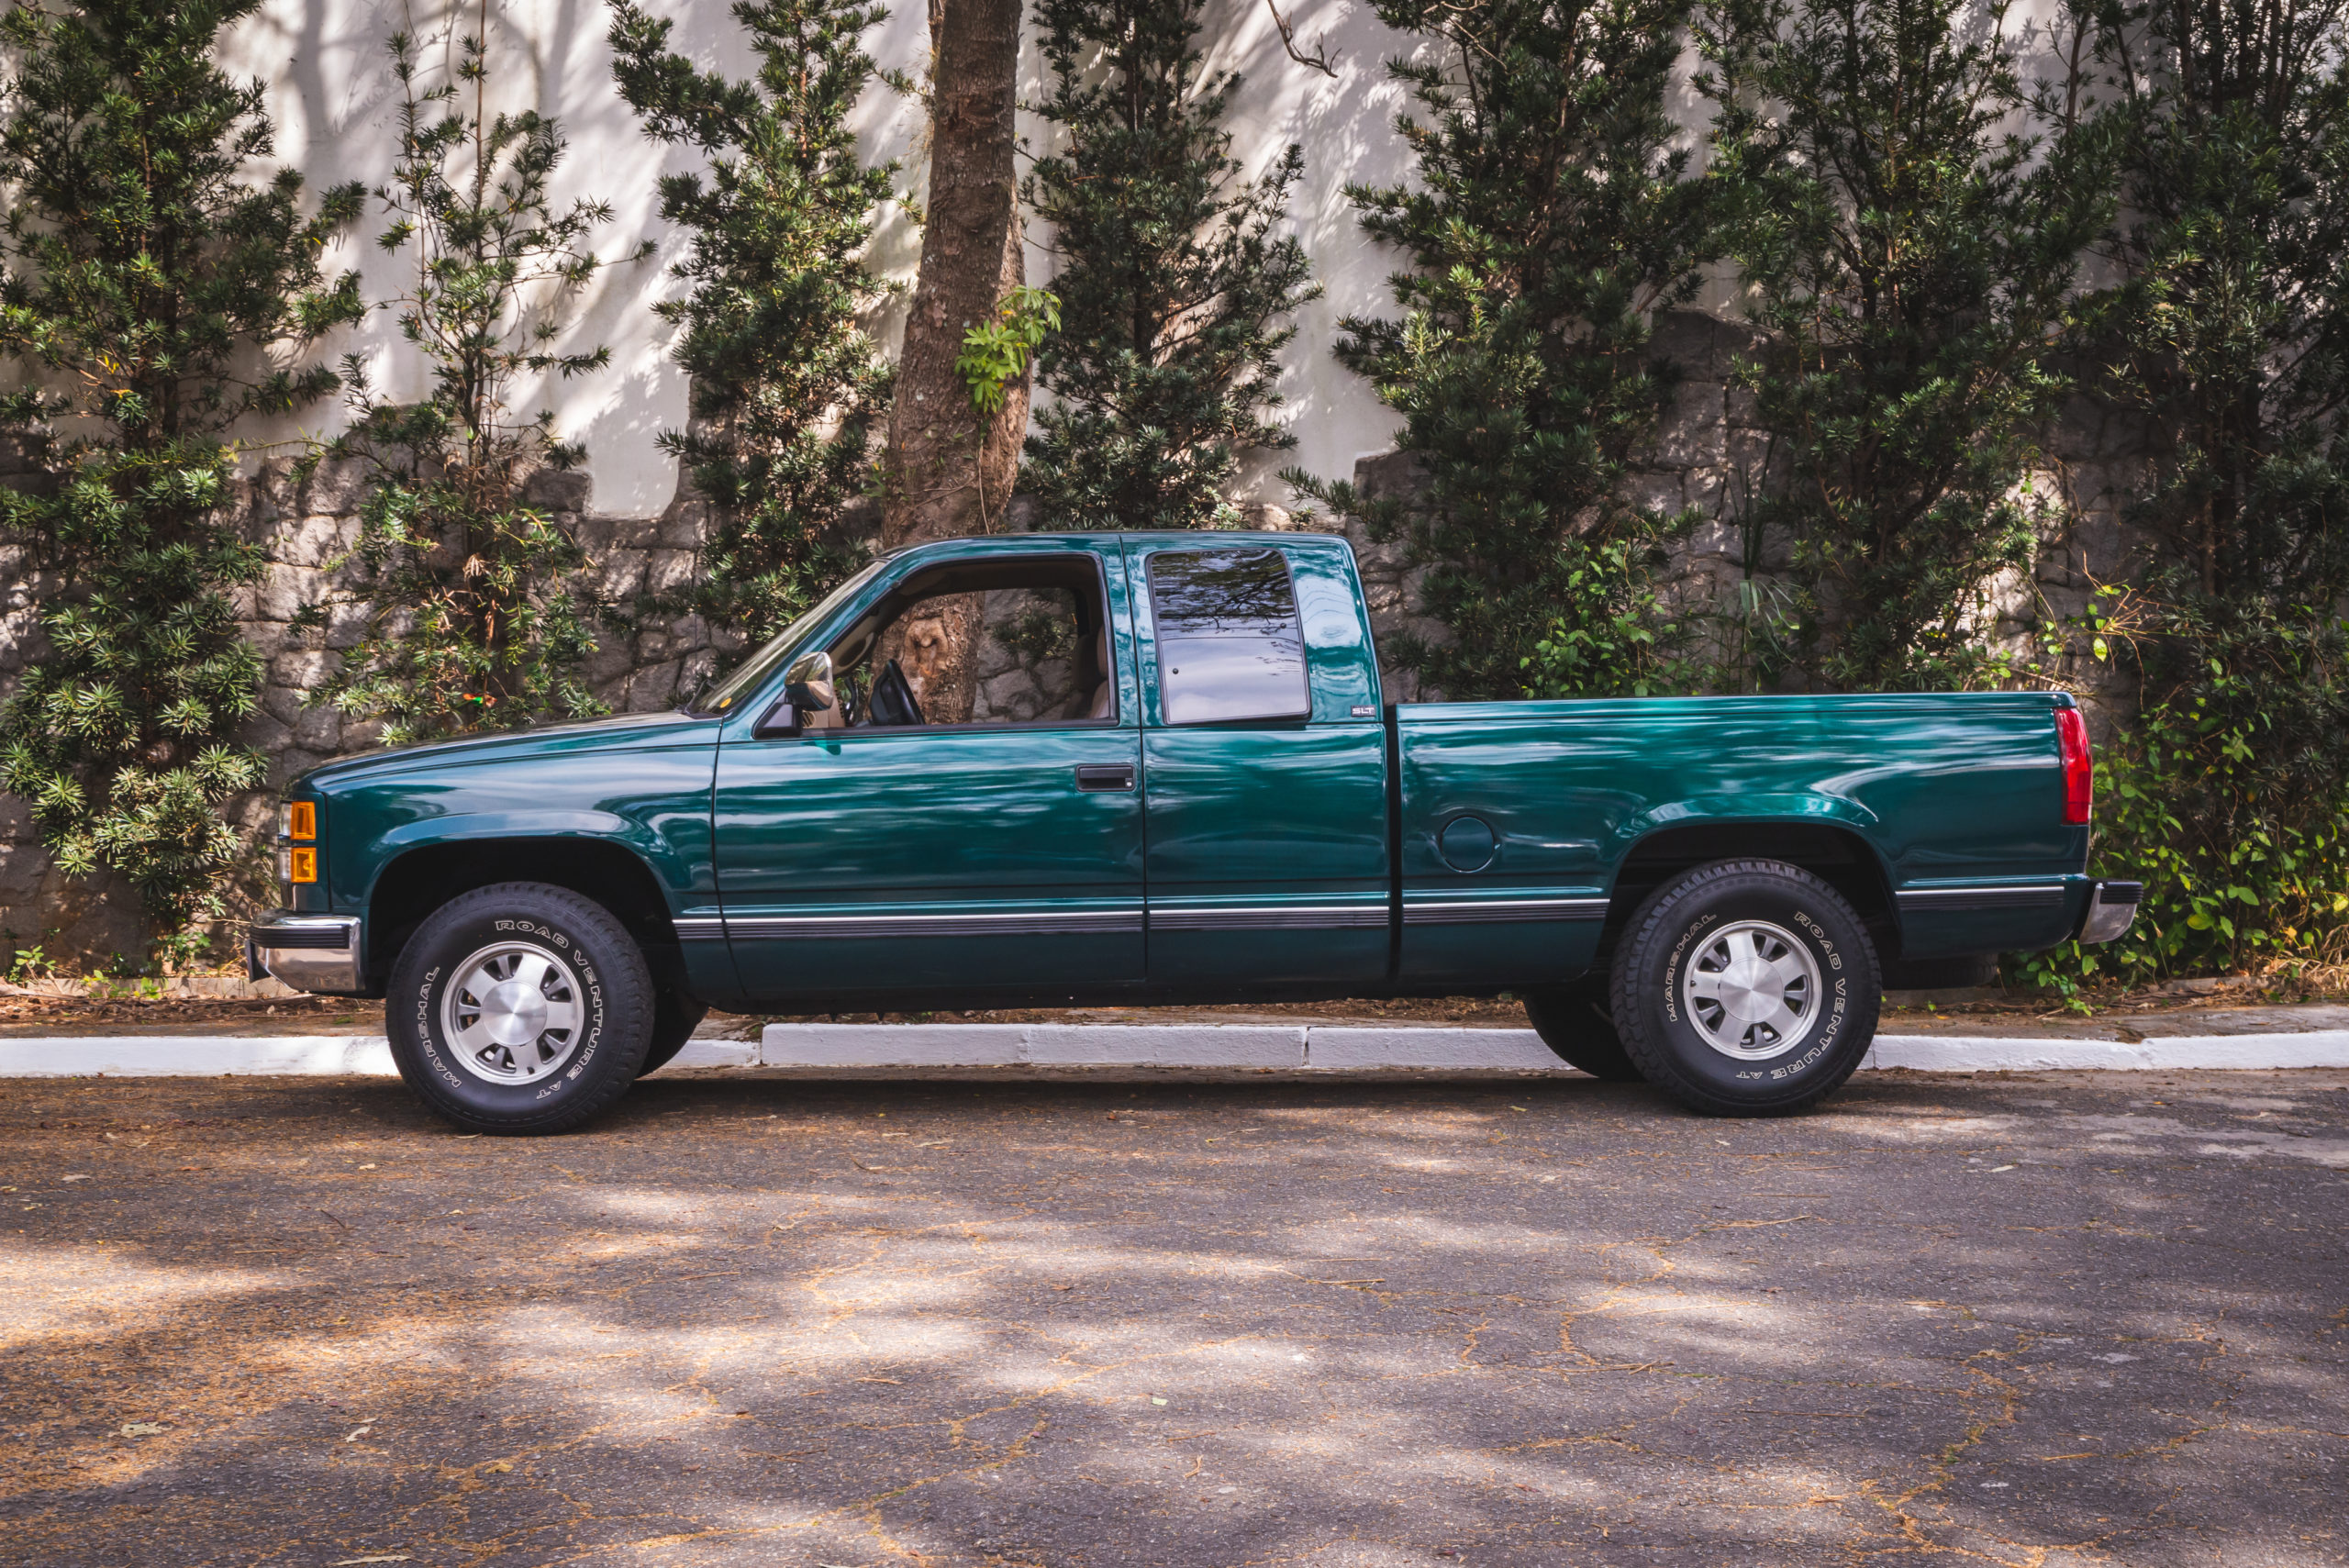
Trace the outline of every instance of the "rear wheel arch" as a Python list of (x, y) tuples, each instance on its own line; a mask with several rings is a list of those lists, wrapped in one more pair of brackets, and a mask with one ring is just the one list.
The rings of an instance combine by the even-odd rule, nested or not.
[(1755, 818), (1689, 824), (1656, 828), (1637, 840), (1620, 864), (1610, 894), (1607, 922), (1594, 966), (1602, 973), (1635, 912), (1652, 893), (1698, 866), (1726, 861), (1762, 859), (1784, 862), (1810, 873), (1831, 886), (1858, 914), (1879, 954), (1888, 959), (1899, 951), (1899, 931), (1889, 876), (1878, 851), (1864, 836), (1850, 827), (1816, 821)]
[(374, 988), (384, 986), (407, 942), (430, 915), (451, 900), (479, 887), (506, 883), (532, 883), (564, 888), (596, 902), (616, 917), (642, 951), (657, 984), (682, 989), (684, 973), (675, 929), (658, 878), (640, 854), (608, 840), (575, 836), (449, 840), (406, 850), (384, 867), (366, 897), (367, 973)]

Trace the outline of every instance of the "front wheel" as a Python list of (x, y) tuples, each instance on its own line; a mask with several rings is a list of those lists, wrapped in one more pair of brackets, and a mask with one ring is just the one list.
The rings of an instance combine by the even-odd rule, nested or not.
[(1610, 984), (1614, 1018), (1627, 1052), (1649, 1082), (1699, 1114), (1772, 1117), (1807, 1108), (1842, 1084), (1865, 1057), (1876, 1026), (1882, 991), (1877, 957), (1858, 915), (1831, 885), (1803, 869), (1773, 861), (1735, 861), (1700, 866), (1651, 895), (1633, 916), (1618, 951)]
[(468, 1132), (528, 1134), (566, 1131), (607, 1108), (636, 1078), (651, 1040), (655, 1013), (653, 988), (643, 956), (618, 920), (601, 906), (568, 889), (513, 882), (473, 890), (440, 906), (416, 930), (395, 966), (386, 1017), (393, 1056), (404, 1079), (431, 1110)]
[(651, 1044), (637, 1076), (647, 1076), (672, 1061), (685, 1046), (708, 1010), (707, 1005), (664, 987), (657, 993)]

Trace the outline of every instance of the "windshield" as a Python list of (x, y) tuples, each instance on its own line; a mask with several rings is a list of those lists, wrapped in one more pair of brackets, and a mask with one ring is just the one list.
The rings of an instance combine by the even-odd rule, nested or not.
[(690, 711), (707, 714), (729, 713), (735, 704), (756, 690), (778, 666), (796, 651), (798, 645), (841, 604), (860, 590), (880, 571), (885, 562), (878, 560), (848, 580), (744, 662), (721, 684), (694, 703)]

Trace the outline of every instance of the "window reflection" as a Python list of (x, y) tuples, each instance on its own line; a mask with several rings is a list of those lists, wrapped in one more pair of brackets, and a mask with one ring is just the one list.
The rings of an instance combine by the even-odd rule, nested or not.
[(1161, 673), (1162, 701), (1167, 723), (1179, 724), (1308, 716), (1310, 707), (1302, 634), (1286, 558), (1277, 550), (1260, 547), (1158, 552), (1149, 558), (1149, 575)]
[(731, 709), (737, 702), (760, 687), (787, 659), (797, 652), (802, 640), (883, 569), (885, 562), (874, 562), (850, 578), (744, 662), (720, 684), (687, 706), (688, 711), (702, 714), (723, 713)]

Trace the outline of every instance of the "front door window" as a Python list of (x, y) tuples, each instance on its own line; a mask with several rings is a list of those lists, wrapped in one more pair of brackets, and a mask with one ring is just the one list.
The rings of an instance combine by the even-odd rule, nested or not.
[(1004, 562), (983, 585), (973, 586), (974, 572), (967, 562), (917, 576), (841, 634), (830, 648), (840, 701), (834, 708), (808, 717), (810, 728), (909, 728), (1020, 725), (1116, 720), (1117, 711), (1102, 584), (1091, 556), (1063, 556)]

